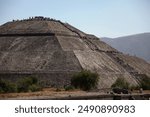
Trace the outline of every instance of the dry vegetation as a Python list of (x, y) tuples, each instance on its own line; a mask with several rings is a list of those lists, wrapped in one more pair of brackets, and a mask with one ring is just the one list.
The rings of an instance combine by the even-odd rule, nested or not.
[(40, 98), (45, 97), (49, 97), (51, 98), (60, 97), (66, 96), (69, 95), (67, 96), (72, 95), (76, 95), (85, 94), (86, 92), (80, 90), (66, 91), (63, 89), (59, 89), (59, 90), (58, 92), (56, 88), (45, 88), (41, 91), (34, 92), (18, 93), (6, 93), (0, 94), (0, 99), (11, 99), (9, 98), (14, 99), (30, 99), (38, 97)]
[[(78, 89), (73, 90), (69, 91), (65, 91), (64, 89), (59, 89), (59, 90), (58, 92), (57, 88), (45, 88), (41, 91), (34, 92), (18, 93), (6, 93), (0, 94), (0, 99), (52, 99), (61, 98), (73, 96), (86, 96), (101, 95), (105, 95), (107, 94), (105, 90), (101, 90), (100, 92), (90, 92), (82, 91)], [(144, 89), (143, 94), (150, 94), (150, 90), (145, 90)], [(140, 94), (139, 91), (140, 90), (135, 90), (131, 93), (134, 94)]]

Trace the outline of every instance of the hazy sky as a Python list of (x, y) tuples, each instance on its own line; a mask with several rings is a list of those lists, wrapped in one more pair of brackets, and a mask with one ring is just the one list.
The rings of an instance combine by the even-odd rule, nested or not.
[(20, 19), (27, 18), (31, 16), (43, 16), (57, 19), (70, 24), (87, 33), (95, 34), (96, 36), (101, 37), (116, 37), (120, 36), (133, 34), (146, 32), (150, 32), (150, 0), (0, 0), (0, 24), (7, 23), (5, 22), (10, 21), (13, 19)]

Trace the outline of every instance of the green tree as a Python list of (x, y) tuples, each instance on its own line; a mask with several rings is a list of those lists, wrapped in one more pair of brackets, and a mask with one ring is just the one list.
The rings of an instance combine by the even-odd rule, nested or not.
[(9, 81), (2, 79), (0, 79), (0, 93), (8, 93), (17, 92), (17, 86), (13, 83), (12, 83)]
[(32, 76), (28, 76), (30, 77), (26, 77), (22, 79), (19, 81), (17, 87), (18, 85), (18, 92), (24, 92), (33, 91), (37, 91), (41, 89), (41, 87), (39, 86), (37, 78)]
[(88, 70), (84, 70), (78, 73), (74, 74), (71, 80), (71, 85), (75, 87), (75, 88), (79, 88), (83, 90), (88, 91), (92, 89), (92, 88), (96, 88), (98, 81), (98, 77), (99, 77), (97, 73), (94, 73)]
[(112, 84), (111, 88), (112, 86), (112, 88), (116, 88), (129, 89), (129, 83), (124, 79), (126, 78), (119, 78), (114, 82), (116, 83)]
[(140, 87), (144, 89), (145, 90), (150, 90), (150, 77), (146, 76), (148, 75), (143, 75), (143, 76), (140, 82)]

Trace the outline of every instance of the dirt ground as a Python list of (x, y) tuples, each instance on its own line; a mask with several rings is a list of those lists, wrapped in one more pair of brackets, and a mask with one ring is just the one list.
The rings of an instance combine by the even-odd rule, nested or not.
[[(0, 94), (0, 100), (11, 99), (30, 99), (28, 100), (33, 99), (51, 99), (60, 98), (74, 96), (84, 96), (99, 95), (105, 95), (108, 93), (104, 91), (96, 92), (89, 92), (78, 90), (66, 91), (63, 89), (58, 90), (55, 88), (45, 88), (41, 91), (34, 92), (20, 93), (8, 93)], [(148, 94), (150, 94), (150, 90), (146, 91), (143, 91), (143, 93)], [(132, 94), (139, 94), (139, 91), (133, 91)]]
[(60, 89), (58, 90), (55, 88), (45, 88), (41, 91), (34, 92), (20, 93), (8, 93), (0, 94), (0, 99), (27, 99), (25, 98), (29, 99), (33, 99), (37, 97), (41, 98), (44, 97), (42, 98), (47, 97), (53, 98), (60, 97), (69, 96), (73, 95), (74, 96), (79, 95), (83, 96), (81, 95), (86, 95), (87, 93), (87, 92), (79, 90), (65, 91), (64, 89)]

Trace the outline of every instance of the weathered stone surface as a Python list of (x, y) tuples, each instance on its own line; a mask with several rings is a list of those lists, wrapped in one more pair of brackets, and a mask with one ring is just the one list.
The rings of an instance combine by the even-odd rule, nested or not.
[(119, 52), (115, 49), (103, 42), (99, 40), (96, 36), (87, 34), (81, 31), (66, 23), (61, 22), (53, 19), (40, 17), (36, 17), (25, 20), (9, 22), (1, 26), (0, 27), (0, 78), (12, 80), (13, 82), (26, 76), (33, 75), (38, 77), (41, 83), (45, 86), (62, 86), (66, 85), (70, 83), (70, 79), (73, 73), (81, 71), (83, 69), (87, 69), (92, 71), (96, 71), (100, 77), (99, 84), (98, 88), (109, 88), (115, 81), (119, 77), (123, 77), (129, 82), (134, 85), (138, 84), (139, 78), (141, 78), (143, 73), (150, 76), (150, 64), (143, 60), (136, 57), (125, 55)]

